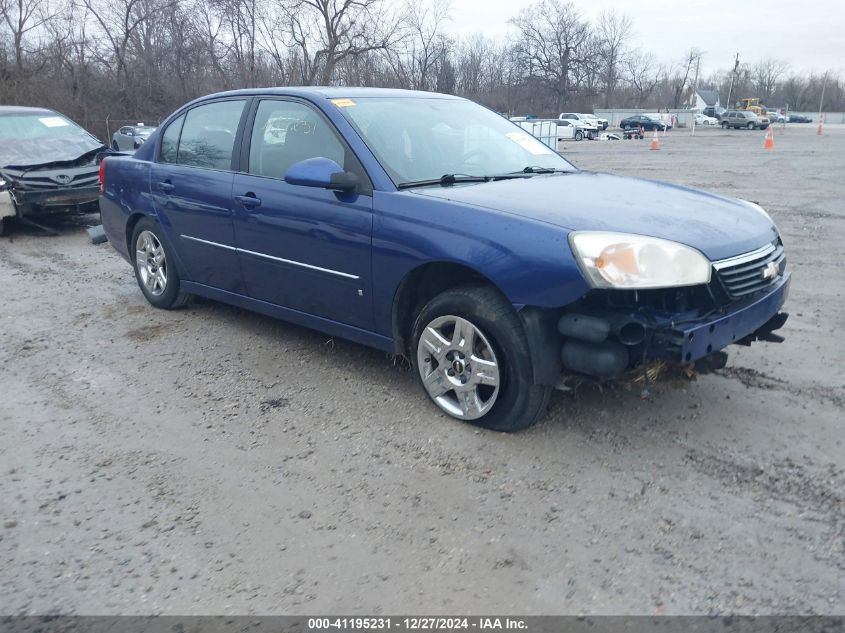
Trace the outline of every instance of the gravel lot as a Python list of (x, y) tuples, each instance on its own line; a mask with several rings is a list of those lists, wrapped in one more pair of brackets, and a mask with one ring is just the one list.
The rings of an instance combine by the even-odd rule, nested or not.
[(727, 369), (685, 384), (662, 384), (648, 403), (626, 388), (556, 393), (546, 421), (518, 435), (497, 435), (449, 420), (428, 403), (409, 370), (379, 352), (206, 300), (174, 313), (148, 307), (127, 264), (106, 245), (92, 246), (80, 224), (65, 225), (60, 238), (17, 229), (0, 242), (2, 401), (0, 426), (0, 614), (483, 613), (558, 614), (844, 613), (845, 597), (845, 343), (842, 335), (845, 226), (845, 128), (831, 126), (818, 138), (814, 126), (793, 126), (776, 135), (774, 151), (763, 151), (763, 132), (708, 130), (669, 132), (656, 153), (643, 141), (566, 143), (565, 152), (579, 167), (669, 180), (754, 200), (769, 209), (782, 230), (794, 276), (784, 343), (733, 349)]

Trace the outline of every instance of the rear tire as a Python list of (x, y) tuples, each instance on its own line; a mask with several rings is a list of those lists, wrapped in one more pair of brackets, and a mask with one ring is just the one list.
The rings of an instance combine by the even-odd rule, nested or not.
[(580, 141), (583, 140), (584, 135), (583, 134), (581, 131), (576, 131), (575, 136), (576, 137), (574, 137), (576, 141)]
[(149, 218), (142, 218), (135, 226), (132, 237), (130, 254), (133, 258), (133, 266), (138, 284), (147, 301), (155, 307), (163, 309), (178, 309), (187, 304), (192, 296), (180, 291), (180, 279), (174, 263), (173, 254), (162, 238), (161, 227)]
[(534, 384), (532, 363), (522, 324), (511, 304), (497, 291), (489, 286), (467, 285), (445, 291), (428, 302), (418, 314), (413, 327), (409, 353), (418, 381), (432, 401), (448, 415), (487, 429), (504, 432), (513, 432), (529, 427), (538, 421), (547, 408), (551, 387)]

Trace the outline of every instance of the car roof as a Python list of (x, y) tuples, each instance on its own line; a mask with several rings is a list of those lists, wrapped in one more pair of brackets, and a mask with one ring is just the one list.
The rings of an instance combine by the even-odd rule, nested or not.
[(465, 100), (453, 95), (432, 92), (398, 89), (358, 87), (291, 86), (293, 87), (276, 87), (241, 89), (212, 94), (201, 99), (225, 96), (259, 96), (264, 95), (295, 96), (307, 98), (312, 100), (323, 99), (352, 98), (424, 98), (458, 100)]
[(0, 116), (6, 116), (26, 114), (49, 114), (53, 115), (57, 114), (55, 111), (44, 108), (20, 106), (4, 106), (0, 105)]

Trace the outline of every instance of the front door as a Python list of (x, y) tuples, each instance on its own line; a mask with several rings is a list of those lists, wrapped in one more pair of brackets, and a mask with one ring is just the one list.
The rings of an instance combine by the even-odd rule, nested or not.
[[(357, 159), (327, 119), (311, 105), (296, 100), (266, 99), (257, 103), (251, 127), (243, 136), (249, 142), (248, 162), (234, 178), (235, 234), (238, 254), (248, 294), (255, 298), (302, 312), (365, 329), (372, 329), (371, 266), (372, 199), (369, 181)], [(356, 172), (362, 185), (358, 192), (344, 193), (318, 188), (286, 184), (284, 177), (287, 169), (296, 162), (315, 157), (331, 158), (347, 171)]]
[(236, 251), (232, 216), (233, 152), (240, 122), (247, 101), (240, 99), (201, 104), (172, 122), (163, 133), (158, 160), (152, 167), (150, 188), (160, 222), (178, 253), (188, 280), (231, 292), (245, 294)]

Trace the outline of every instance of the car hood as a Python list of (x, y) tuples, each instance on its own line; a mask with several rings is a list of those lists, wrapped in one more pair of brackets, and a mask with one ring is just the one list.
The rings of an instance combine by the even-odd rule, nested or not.
[(29, 139), (4, 139), (0, 145), (0, 167), (28, 167), (58, 163), (68, 163), (76, 161), (86, 155), (99, 150), (107, 149), (98, 139), (87, 134), (80, 134), (62, 137)]
[(697, 249), (714, 261), (751, 251), (767, 244), (777, 238), (777, 231), (771, 220), (747, 203), (740, 200), (663, 182), (582, 171), (563, 174), (545, 175), (479, 184), (409, 190), (414, 193), (517, 215), (572, 230), (599, 230), (647, 235), (679, 242)]

